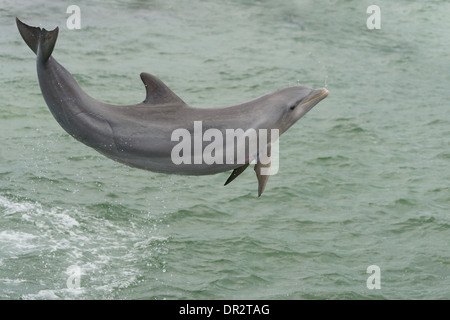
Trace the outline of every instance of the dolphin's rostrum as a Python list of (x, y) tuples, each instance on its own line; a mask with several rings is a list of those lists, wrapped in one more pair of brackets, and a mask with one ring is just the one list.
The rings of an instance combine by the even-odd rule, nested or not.
[[(192, 175), (205, 175), (234, 170), (225, 184), (229, 183), (247, 168), (250, 162), (256, 160), (255, 169), (259, 184), (258, 195), (262, 195), (269, 176), (261, 170), (270, 166), (271, 162), (260, 162), (262, 154), (270, 159), (272, 142), (268, 140), (265, 144), (258, 144), (257, 154), (248, 154), (244, 163), (229, 161), (209, 164), (195, 162), (175, 164), (171, 159), (172, 151), (177, 144), (172, 138), (172, 132), (183, 127), (189, 132), (194, 132), (194, 122), (201, 122), (203, 130), (213, 129), (224, 134), (228, 130), (270, 130), (277, 129), (280, 135), (329, 94), (326, 89), (313, 89), (299, 85), (278, 90), (247, 102), (229, 106), (209, 108), (194, 108), (189, 106), (156, 77), (147, 73), (141, 73), (141, 78), (146, 88), (146, 97), (143, 102), (133, 105), (120, 106), (103, 103), (92, 98), (84, 92), (70, 73), (53, 58), (52, 54), (58, 34), (58, 28), (51, 31), (27, 25), (16, 19), (19, 31), (25, 42), (37, 54), (37, 71), (42, 94), (51, 112), (60, 125), (73, 137), (96, 150), (109, 158), (130, 166), (162, 173)], [(198, 156), (195, 152), (203, 152), (208, 143), (204, 141), (201, 148), (195, 148), (192, 157)]]

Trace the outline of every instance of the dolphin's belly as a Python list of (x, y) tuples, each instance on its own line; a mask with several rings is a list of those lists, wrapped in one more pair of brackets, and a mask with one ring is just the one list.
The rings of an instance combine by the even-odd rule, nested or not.
[(108, 154), (104, 154), (114, 160), (132, 167), (167, 174), (190, 175), (210, 175), (235, 169), (242, 165), (230, 164), (176, 164), (172, 162), (170, 158), (142, 158), (120, 157), (112, 157)]

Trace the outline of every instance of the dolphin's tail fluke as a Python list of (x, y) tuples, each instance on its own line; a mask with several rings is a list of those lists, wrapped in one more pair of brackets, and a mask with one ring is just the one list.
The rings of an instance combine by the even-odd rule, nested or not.
[(36, 54), (40, 60), (44, 61), (44, 62), (48, 60), (52, 53), (58, 36), (58, 27), (51, 31), (48, 31), (45, 29), (37, 27), (32, 27), (25, 24), (17, 18), (16, 19), (17, 26), (22, 37), (26, 43)]

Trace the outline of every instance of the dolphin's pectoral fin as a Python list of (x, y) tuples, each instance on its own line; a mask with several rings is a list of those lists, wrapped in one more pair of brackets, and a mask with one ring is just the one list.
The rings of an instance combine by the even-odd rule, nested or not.
[(226, 185), (233, 181), (236, 177), (240, 175), (249, 165), (249, 163), (248, 163), (244, 165), (233, 170), (233, 171), (227, 180), (224, 185)]
[(258, 181), (258, 197), (260, 197), (264, 190), (270, 175), (264, 175), (260, 172), (263, 172), (261, 171), (267, 168), (269, 171), (270, 169), (270, 163), (268, 167), (262, 167), (267, 165), (262, 165), (261, 162), (259, 162), (255, 165), (254, 169), (256, 173)]
[(257, 178), (258, 182), (258, 197), (260, 197), (263, 192), (268, 181), (270, 174), (272, 160), (271, 162), (271, 147), (272, 146), (268, 145), (267, 152), (264, 163), (262, 162), (261, 161), (261, 156), (258, 160), (254, 168), (254, 170), (256, 173)]
[(166, 104), (170, 103), (171, 104), (180, 104), (185, 105), (185, 102), (180, 98), (159, 79), (153, 75), (143, 72), (140, 76), (146, 88), (146, 98), (144, 101), (145, 104), (156, 105)]

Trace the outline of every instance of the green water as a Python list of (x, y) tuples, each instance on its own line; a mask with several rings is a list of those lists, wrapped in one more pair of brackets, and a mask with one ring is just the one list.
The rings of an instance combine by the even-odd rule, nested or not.
[[(66, 25), (68, 2), (34, 1), (0, 1), (1, 49), (0, 98), (0, 299), (450, 299), (450, 92), (450, 3), (446, 1), (251, 1), (76, 1), (81, 10), (81, 30), (69, 30)], [(40, 93), (35, 67), (35, 56), (20, 37), (14, 22), (16, 15), (25, 22), (50, 29), (60, 25), (60, 33), (53, 56), (75, 76), (83, 88), (96, 99), (115, 104), (132, 104), (142, 101), (146, 95), (138, 73), (145, 71), (156, 75), (190, 105), (201, 107), (231, 104), (248, 100), (277, 89), (299, 83), (313, 87), (327, 87), (331, 94), (280, 138), (280, 172), (270, 178), (262, 198), (257, 197), (257, 180), (251, 168), (228, 186), (222, 186), (230, 173), (198, 177), (166, 175), (138, 170), (113, 162), (68, 136), (52, 117)], [(381, 30), (368, 30), (366, 8), (373, 3), (381, 8)], [(367, 289), (368, 266), (379, 266), (381, 289)], [(71, 265), (79, 268), (79, 286), (68, 287)]]

